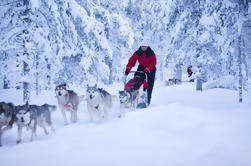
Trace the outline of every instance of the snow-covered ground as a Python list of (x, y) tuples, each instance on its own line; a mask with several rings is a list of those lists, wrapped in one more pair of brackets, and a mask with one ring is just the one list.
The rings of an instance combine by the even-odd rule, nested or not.
[[(244, 100), (242, 104), (238, 104), (238, 92), (224, 89), (212, 89), (201, 92), (196, 92), (194, 83), (185, 83), (181, 85), (165, 87), (162, 82), (156, 82), (153, 93), (152, 103), (150, 107), (145, 109), (129, 112), (121, 119), (115, 118), (116, 112), (119, 106), (115, 104), (111, 118), (105, 122), (96, 122), (90, 123), (85, 101), (80, 104), (79, 114), (79, 123), (64, 126), (62, 117), (59, 110), (53, 113), (53, 121), (56, 129), (56, 133), (50, 133), (47, 137), (39, 127), (38, 134), (34, 141), (30, 142), (30, 132), (24, 131), (22, 144), (16, 145), (17, 131), (16, 125), (12, 130), (5, 132), (2, 139), (3, 147), (0, 148), (0, 166), (7, 166), (21, 165), (26, 166), (47, 166), (51, 165), (66, 166), (72, 165), (101, 166), (250, 166), (251, 164), (251, 95), (246, 93), (244, 95)], [(22, 104), (21, 93), (12, 90), (6, 91), (1, 90), (0, 101), (11, 101), (17, 104)], [(57, 104), (54, 92), (44, 92), (38, 97), (32, 95), (32, 103), (41, 104), (46, 103)], [(104, 88), (112, 94), (116, 94), (122, 85), (118, 84)], [(84, 90), (78, 90), (78, 94), (84, 94)]]

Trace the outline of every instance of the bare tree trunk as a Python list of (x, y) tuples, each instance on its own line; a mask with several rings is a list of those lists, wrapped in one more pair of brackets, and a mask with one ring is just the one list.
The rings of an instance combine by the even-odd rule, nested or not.
[(28, 103), (30, 101), (30, 97), (29, 84), (28, 82), (23, 82), (23, 101), (25, 104), (28, 100)]
[(239, 36), (238, 39), (238, 58), (239, 74), (239, 88), (238, 86), (239, 92), (239, 102), (242, 103), (243, 98), (242, 98), (243, 82), (242, 67), (242, 62), (241, 47), (241, 36)]
[(202, 91), (202, 85), (205, 81), (206, 83), (206, 75), (205, 71), (200, 63), (197, 67), (198, 68), (197, 71), (198, 73), (196, 79), (196, 90), (198, 91)]
[(163, 77), (163, 61), (161, 61), (160, 64), (160, 69), (159, 67), (160, 72), (158, 73), (162, 73), (160, 75), (160, 80), (163, 81), (164, 80)]
[(8, 89), (9, 85), (9, 81), (8, 81), (6, 76), (4, 76), (3, 81), (3, 89)]
[(114, 72), (115, 68), (114, 70), (112, 60), (110, 60), (108, 65), (109, 67), (109, 72), (110, 70), (109, 75), (109, 79), (108, 83), (109, 85), (112, 84), (112, 83), (114, 79), (113, 76), (114, 78)]
[(201, 78), (197, 78), (196, 85), (196, 90), (198, 91), (202, 91), (202, 84), (203, 82)]
[(182, 67), (181, 63), (177, 63), (175, 66), (174, 71), (174, 75), (175, 79), (180, 81), (181, 83), (182, 79)]
[[(30, 99), (30, 92), (29, 83), (26, 81), (24, 81), (23, 84), (23, 101), (25, 104), (28, 100), (29, 103)], [(28, 65), (24, 60), (23, 65), (23, 69), (24, 77), (27, 77), (27, 75), (29, 71)]]
[(241, 0), (239, 0), (238, 5), (239, 3), (238, 20), (238, 42), (237, 40), (238, 44), (237, 46), (238, 52), (238, 64), (239, 72), (238, 76), (239, 80), (239, 84), (238, 88), (239, 92), (239, 103), (242, 103), (243, 99), (242, 93), (243, 89), (243, 83), (242, 66), (243, 62), (242, 57), (242, 38), (241, 34), (243, 22), (243, 17), (245, 13), (245, 2)]
[(39, 57), (38, 52), (35, 56), (36, 71), (35, 75), (36, 79), (35, 77), (36, 84), (35, 82), (36, 86), (35, 84), (36, 88), (36, 95), (40, 94), (39, 93), (39, 76), (38, 69), (39, 63), (39, 59), (38, 55)]

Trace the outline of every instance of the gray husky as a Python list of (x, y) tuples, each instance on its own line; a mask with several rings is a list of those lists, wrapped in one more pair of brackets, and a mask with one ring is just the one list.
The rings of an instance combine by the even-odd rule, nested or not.
[(124, 109), (129, 107), (130, 111), (134, 111), (139, 103), (140, 101), (140, 95), (141, 97), (144, 92), (143, 91), (143, 86), (142, 86), (138, 89), (140, 90), (133, 90), (135, 89), (131, 90), (127, 91), (128, 90), (119, 91), (120, 108), (120, 116), (122, 116)]
[(69, 124), (68, 123), (66, 116), (65, 111), (69, 111), (71, 114), (71, 121), (72, 123), (77, 122), (77, 113), (79, 102), (80, 101), (79, 97), (75, 92), (71, 90), (67, 90), (66, 88), (66, 84), (62, 84), (57, 86), (56, 85), (55, 94), (56, 92), (56, 97), (58, 101), (59, 106), (65, 122), (65, 125)]
[(18, 136), (17, 143), (19, 143), (21, 142), (22, 132), (22, 128), (25, 127), (28, 129), (31, 129), (32, 133), (31, 138), (31, 142), (34, 138), (34, 137), (36, 134), (37, 125), (38, 125), (42, 128), (43, 128), (46, 135), (48, 134), (48, 131), (46, 130), (45, 123), (49, 126), (50, 126), (52, 131), (55, 131), (53, 126), (52, 123), (51, 116), (51, 112), (55, 111), (56, 110), (56, 106), (54, 105), (45, 104), (41, 106), (35, 105), (29, 105), (28, 102), (24, 105), (20, 106), (16, 106), (15, 111), (16, 109), (16, 119), (15, 121), (18, 127)]
[(1, 139), (2, 135), (6, 130), (11, 129), (13, 124), (15, 120), (15, 106), (11, 103), (0, 102), (0, 146), (2, 146)]
[(42, 106), (32, 105), (30, 105), (30, 108), (36, 111), (37, 119), (37, 124), (42, 128), (43, 128), (44, 131), (47, 136), (49, 134), (46, 128), (45, 124), (49, 126), (50, 126), (51, 130), (54, 132), (55, 130), (53, 126), (51, 116), (51, 112), (52, 112), (56, 111), (56, 107), (55, 105), (43, 104)]
[(22, 128), (25, 127), (26, 127), (28, 131), (30, 128), (32, 133), (31, 136), (31, 141), (33, 140), (36, 133), (37, 123), (37, 112), (35, 108), (28, 105), (28, 103), (24, 104), (26, 105), (18, 106), (16, 106), (16, 121), (15, 121), (18, 127), (18, 134), (17, 143), (19, 143), (21, 142), (22, 134)]
[(112, 107), (113, 103), (113, 96), (103, 89), (99, 88), (97, 88), (97, 85), (96, 85), (92, 87), (88, 85), (87, 88), (86, 96), (87, 100), (87, 108), (90, 116), (91, 122), (93, 119), (93, 113), (96, 112), (98, 113), (100, 119), (105, 119), (108, 115), (108, 114)]

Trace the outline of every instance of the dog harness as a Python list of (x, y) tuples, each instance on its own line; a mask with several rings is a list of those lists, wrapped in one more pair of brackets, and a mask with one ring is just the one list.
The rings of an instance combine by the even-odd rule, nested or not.
[(64, 104), (64, 107), (69, 108), (67, 107), (72, 107), (68, 104)]

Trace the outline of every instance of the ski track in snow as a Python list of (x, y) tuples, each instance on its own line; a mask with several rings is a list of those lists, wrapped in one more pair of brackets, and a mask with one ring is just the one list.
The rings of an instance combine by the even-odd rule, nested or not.
[[(91, 123), (87, 112), (85, 100), (80, 105), (78, 115), (79, 119), (78, 123), (65, 126), (59, 109), (52, 113), (53, 121), (56, 131), (46, 136), (39, 126), (37, 136), (33, 142), (29, 142), (31, 133), (24, 130), (21, 144), (16, 145), (17, 131), (17, 127), (5, 132), (2, 138), (3, 147), (0, 148), (0, 156), (1, 166), (23, 165), (28, 166), (35, 165), (39, 166), (52, 165), (78, 165), (97, 166), (101, 165), (114, 166), (144, 166), (212, 166), (247, 166), (251, 165), (251, 160), (249, 155), (251, 154), (251, 130), (250, 126), (251, 106), (251, 94), (244, 94), (244, 103), (238, 104), (238, 92), (222, 89), (212, 89), (200, 92), (195, 91), (195, 85), (191, 83), (186, 83), (176, 86), (164, 87), (162, 83), (157, 81), (154, 87), (151, 106), (148, 108), (126, 113), (121, 119), (116, 118), (117, 112), (119, 108), (119, 104), (115, 103), (109, 119), (104, 122), (95, 121)], [(32, 95), (32, 99), (31, 103), (41, 104), (46, 103), (53, 104), (57, 104), (55, 97), (54, 91), (41, 93), (39, 97)], [(21, 104), (21, 93), (13, 90), (5, 91), (1, 90), (0, 101), (11, 101), (17, 104)], [(108, 87), (102, 86), (112, 94), (116, 94), (121, 88), (122, 84), (116, 84)], [(84, 89), (73, 89), (80, 95), (84, 94)]]

